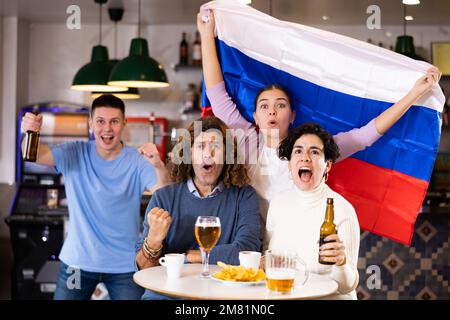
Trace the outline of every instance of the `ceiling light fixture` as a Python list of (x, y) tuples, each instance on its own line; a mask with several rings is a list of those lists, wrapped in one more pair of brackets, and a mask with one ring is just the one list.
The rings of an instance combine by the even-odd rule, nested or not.
[(101, 45), (102, 39), (102, 5), (108, 1), (106, 0), (94, 0), (95, 3), (99, 4), (99, 45), (94, 46), (92, 50), (90, 62), (82, 67), (75, 75), (72, 84), (71, 89), (82, 91), (95, 91), (104, 92), (125, 91), (128, 89), (124, 86), (116, 85), (111, 86), (107, 84), (113, 65), (109, 62), (108, 51), (106, 47)]
[(408, 5), (416, 5), (420, 4), (420, 0), (403, 0), (403, 2), (402, 0), (403, 4)]
[(142, 88), (160, 88), (169, 86), (168, 80), (163, 66), (157, 61), (149, 56), (148, 44), (146, 39), (140, 38), (141, 12), (141, 0), (139, 0), (138, 5), (138, 37), (133, 39), (130, 46), (129, 56), (118, 62), (112, 70), (108, 84), (111, 85)]
[(403, 5), (404, 8), (403, 17), (404, 15), (403, 26), (404, 31), (402, 36), (397, 37), (397, 39), (395, 49), (396, 52), (417, 60), (425, 60), (421, 56), (417, 55), (415, 51), (414, 40), (412, 36), (407, 35), (406, 30), (407, 23), (408, 19), (405, 18), (407, 17), (406, 10), (406, 5)]
[[(121, 20), (123, 16), (124, 10), (123, 8), (109, 8), (108, 11), (110, 19), (114, 22), (114, 57), (117, 57), (117, 23)], [(127, 88), (127, 91), (117, 92), (109, 92), (119, 98), (123, 100), (139, 99), (140, 95), (137, 88)], [(94, 99), (98, 97), (103, 93), (99, 92), (92, 92), (92, 98)], [(110, 63), (114, 66), (120, 61), (116, 59), (110, 59)]]

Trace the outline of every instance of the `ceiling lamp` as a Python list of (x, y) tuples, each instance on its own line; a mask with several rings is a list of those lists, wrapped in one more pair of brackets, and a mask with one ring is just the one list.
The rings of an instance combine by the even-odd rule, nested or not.
[(132, 39), (129, 56), (118, 62), (112, 70), (108, 84), (110, 85), (131, 87), (144, 88), (155, 88), (168, 87), (169, 85), (167, 77), (162, 65), (149, 56), (149, 51), (147, 41), (140, 37), (140, 21), (141, 1), (139, 0), (139, 5), (138, 12), (139, 16), (138, 33), (138, 38)]
[[(123, 8), (109, 8), (108, 11), (110, 19), (114, 22), (114, 56), (117, 57), (117, 23), (121, 20), (123, 16), (124, 10)], [(109, 92), (119, 98), (123, 100), (139, 99), (140, 95), (137, 88), (127, 88), (127, 91), (119, 92)], [(95, 99), (100, 96), (103, 92), (92, 92), (92, 98)], [(111, 59), (110, 62), (113, 67), (120, 61), (116, 59)]]
[(404, 5), (404, 12), (403, 17), (404, 15), (403, 23), (404, 31), (404, 35), (402, 36), (397, 37), (397, 39), (395, 49), (396, 52), (417, 60), (425, 60), (424, 58), (416, 54), (415, 49), (413, 36), (406, 35), (406, 21), (409, 19), (406, 19), (407, 15), (406, 14), (406, 5)]
[[(140, 98), (140, 94), (137, 88), (128, 88), (128, 90), (123, 92), (113, 92), (109, 93), (123, 100), (129, 100), (138, 99)], [(92, 92), (91, 96), (93, 100), (94, 99), (95, 99), (105, 93), (103, 92)]]
[(403, 2), (402, 0), (403, 4), (408, 5), (416, 5), (420, 4), (420, 0), (403, 0)]
[(93, 47), (90, 62), (82, 67), (76, 74), (72, 83), (71, 89), (83, 91), (97, 91), (104, 92), (125, 91), (128, 89), (123, 86), (111, 86), (107, 84), (110, 73), (113, 67), (109, 60), (107, 47), (101, 45), (102, 35), (101, 29), (102, 23), (102, 5), (108, 1), (106, 0), (94, 0), (95, 3), (99, 4), (100, 11), (99, 16), (99, 45)]

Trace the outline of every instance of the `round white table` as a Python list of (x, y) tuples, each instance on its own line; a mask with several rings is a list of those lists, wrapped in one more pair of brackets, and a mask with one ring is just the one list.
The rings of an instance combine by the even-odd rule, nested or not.
[[(305, 285), (299, 287), (295, 287), (292, 293), (280, 295), (267, 292), (265, 284), (255, 285), (246, 285), (232, 282), (226, 283), (211, 279), (200, 278), (201, 264), (185, 264), (180, 278), (174, 279), (168, 279), (166, 275), (166, 271), (164, 267), (160, 266), (150, 268), (139, 271), (134, 274), (134, 280), (138, 285), (161, 294), (184, 299), (221, 300), (244, 300), (287, 299), (313, 299), (320, 298), (337, 293), (338, 284), (333, 280), (326, 276), (311, 273), (308, 280)], [(211, 275), (221, 269), (216, 265), (210, 265)]]

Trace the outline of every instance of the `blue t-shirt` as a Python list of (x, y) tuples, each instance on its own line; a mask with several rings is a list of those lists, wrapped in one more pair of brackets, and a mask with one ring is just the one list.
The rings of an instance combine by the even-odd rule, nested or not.
[(76, 267), (88, 272), (119, 273), (131, 272), (135, 270), (135, 246), (138, 236), (140, 221), (140, 201), (143, 190), (153, 185), (156, 181), (154, 169), (134, 148), (125, 146), (114, 160), (103, 160), (96, 151), (95, 141), (84, 142), (76, 141), (55, 146), (51, 148), (56, 168), (64, 177), (66, 194), (68, 202), (70, 220), (68, 234), (59, 257), (65, 264)]

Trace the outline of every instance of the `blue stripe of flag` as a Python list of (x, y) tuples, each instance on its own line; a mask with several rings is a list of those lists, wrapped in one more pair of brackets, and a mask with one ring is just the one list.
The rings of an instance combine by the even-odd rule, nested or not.
[[(259, 90), (269, 84), (277, 83), (288, 89), (297, 113), (297, 118), (293, 126), (312, 121), (320, 124), (334, 134), (363, 126), (392, 105), (391, 103), (358, 97), (322, 87), (260, 62), (245, 55), (238, 50), (228, 46), (223, 41), (217, 40), (218, 53), (222, 68), (227, 89), (240, 111), (247, 120), (253, 122), (254, 98)], [(402, 119), (371, 147), (355, 154), (354, 158), (388, 169), (394, 170), (426, 181), (430, 179), (439, 143), (441, 123), (441, 117), (440, 113), (429, 108), (413, 106)]]

